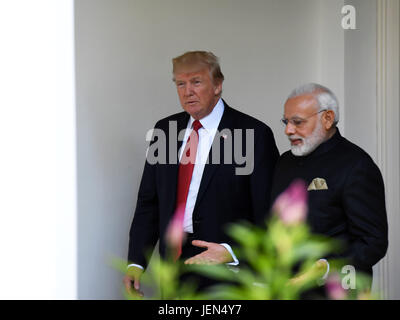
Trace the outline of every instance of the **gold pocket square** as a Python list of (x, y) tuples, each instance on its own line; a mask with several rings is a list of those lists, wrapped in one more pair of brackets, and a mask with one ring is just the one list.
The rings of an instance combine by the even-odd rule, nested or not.
[(314, 190), (327, 190), (328, 188), (327, 184), (325, 180), (326, 179), (320, 178), (315, 178), (310, 184), (308, 187), (307, 191)]

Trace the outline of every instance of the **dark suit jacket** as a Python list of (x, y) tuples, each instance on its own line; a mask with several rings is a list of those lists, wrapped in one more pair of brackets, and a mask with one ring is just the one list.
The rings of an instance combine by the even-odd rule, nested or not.
[(380, 171), (371, 158), (366, 152), (340, 135), (339, 129), (333, 137), (321, 145), (308, 156), (300, 157), (295, 156), (289, 151), (284, 153), (280, 158), (276, 168), (273, 185), (272, 198), (276, 199), (280, 193), (284, 191), (294, 179), (299, 178), (305, 181), (308, 186), (316, 178), (324, 178), (327, 184), (328, 190), (313, 190), (308, 192), (308, 222), (313, 232), (340, 239), (344, 241), (344, 251), (340, 256), (348, 259), (349, 264), (353, 264), (357, 269), (372, 274), (372, 266), (378, 262), (385, 254), (388, 246), (388, 230), (385, 203), (384, 184)]
[[(269, 127), (260, 121), (230, 107), (224, 101), (225, 109), (218, 130), (229, 129), (254, 129), (254, 169), (251, 175), (235, 175), (235, 168), (239, 166), (232, 155), (232, 164), (224, 164), (223, 147), (224, 139), (217, 134), (215, 143), (219, 143), (221, 152), (221, 164), (206, 164), (203, 174), (193, 213), (193, 231), (196, 239), (218, 243), (232, 243), (226, 232), (226, 227), (231, 223), (244, 220), (254, 223), (262, 223), (268, 212), (273, 172), (277, 160), (279, 155), (272, 132)], [(161, 256), (165, 256), (166, 251), (165, 234), (168, 224), (174, 213), (176, 197), (178, 166), (177, 154), (175, 154), (175, 164), (150, 164), (146, 162), (139, 190), (136, 209), (130, 232), (129, 250), (128, 257), (129, 262), (147, 266), (146, 252), (152, 251), (158, 239), (160, 239), (159, 249)], [(167, 151), (169, 142), (168, 129), (170, 121), (177, 121), (178, 132), (187, 127), (190, 116), (185, 111), (158, 121), (155, 127), (164, 130), (167, 135)], [(246, 149), (245, 142), (245, 134), (243, 133), (242, 145), (243, 155)], [(178, 144), (178, 151), (182, 144), (181, 140)]]

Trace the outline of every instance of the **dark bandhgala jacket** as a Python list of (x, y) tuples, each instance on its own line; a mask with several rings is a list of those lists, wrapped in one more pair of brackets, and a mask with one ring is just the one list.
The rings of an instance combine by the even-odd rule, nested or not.
[[(210, 163), (206, 164), (204, 170), (193, 213), (193, 230), (195, 239), (218, 243), (233, 243), (226, 231), (230, 223), (237, 222), (242, 220), (257, 224), (263, 223), (268, 213), (273, 173), (279, 154), (271, 129), (262, 122), (230, 107), (224, 101), (225, 109), (218, 129), (219, 133), (224, 129), (231, 129), (233, 140), (241, 138), (240, 145), (244, 155), (246, 148), (245, 132), (240, 136), (235, 137), (233, 129), (254, 129), (254, 171), (249, 175), (237, 175), (235, 169), (244, 166), (240, 161), (235, 161), (235, 147), (231, 151), (232, 164), (223, 159), (227, 156), (223, 151), (225, 138), (217, 133), (214, 143), (219, 144), (221, 152), (220, 164)], [(166, 252), (165, 233), (175, 209), (178, 169), (178, 160), (170, 161), (167, 151), (167, 162), (176, 162), (171, 164), (151, 164), (146, 161), (138, 195), (136, 208), (130, 231), (128, 262), (139, 264), (146, 267), (148, 262), (146, 258), (147, 254), (151, 252), (159, 239), (159, 248), (161, 256), (165, 256)], [(190, 117), (185, 111), (158, 121), (154, 127), (162, 130), (167, 134), (166, 141), (168, 151), (170, 140), (168, 133), (169, 122), (176, 121), (178, 132), (186, 128)], [(178, 141), (178, 151), (183, 141)], [(236, 146), (238, 141), (233, 141), (232, 145)]]
[(341, 240), (344, 250), (340, 256), (346, 258), (356, 269), (372, 274), (372, 266), (385, 256), (388, 245), (388, 229), (385, 202), (384, 184), (380, 171), (369, 155), (360, 148), (342, 137), (338, 129), (333, 137), (323, 143), (308, 156), (294, 156), (290, 151), (286, 152), (280, 157), (275, 171), (272, 195), (272, 199), (276, 199), (280, 193), (284, 191), (294, 179), (300, 178), (310, 185), (315, 178), (326, 182), (326, 188), (308, 190), (308, 222), (313, 232)]

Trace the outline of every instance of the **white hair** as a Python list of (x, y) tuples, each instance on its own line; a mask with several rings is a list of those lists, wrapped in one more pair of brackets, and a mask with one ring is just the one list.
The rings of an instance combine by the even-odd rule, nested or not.
[(328, 88), (318, 84), (314, 83), (309, 83), (300, 86), (294, 89), (288, 97), (288, 99), (308, 94), (310, 94), (314, 96), (319, 106), (319, 111), (324, 110), (331, 110), (335, 113), (334, 126), (339, 122), (339, 104), (337, 99), (334, 93)]

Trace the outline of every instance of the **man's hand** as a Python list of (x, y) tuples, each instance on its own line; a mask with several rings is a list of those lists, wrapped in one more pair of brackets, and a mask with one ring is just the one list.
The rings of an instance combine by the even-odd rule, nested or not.
[(213, 265), (226, 263), (233, 262), (232, 256), (226, 248), (220, 244), (209, 242), (198, 240), (193, 240), (191, 245), (203, 248), (208, 248), (205, 251), (197, 255), (186, 260), (184, 264), (200, 264)]
[[(123, 282), (127, 293), (135, 297), (143, 297), (143, 293), (140, 290), (140, 278), (143, 272), (144, 271), (140, 268), (134, 266), (130, 266), (132, 267), (129, 267), (127, 272), (123, 279)], [(133, 283), (133, 289), (132, 286), (132, 281)]]

